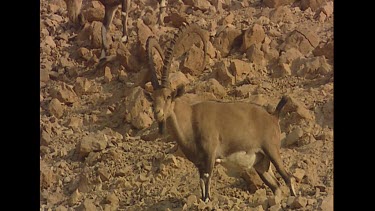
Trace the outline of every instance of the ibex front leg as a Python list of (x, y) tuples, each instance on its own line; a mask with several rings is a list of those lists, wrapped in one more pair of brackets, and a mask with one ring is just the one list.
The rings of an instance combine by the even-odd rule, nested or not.
[(102, 47), (100, 59), (101, 61), (99, 62), (103, 62), (103, 59), (107, 58), (106, 57), (106, 53), (109, 47), (107, 41), (107, 32), (109, 31), (109, 27), (112, 21), (114, 14), (115, 10), (117, 9), (118, 5), (114, 6), (105, 6), (105, 14), (101, 31), (102, 39)]
[(199, 167), (200, 180), (200, 184), (202, 196), (202, 200), (205, 202), (207, 202), (211, 199), (210, 186), (214, 166), (215, 162), (215, 153), (209, 153), (205, 156), (203, 165)]
[(122, 17), (123, 31), (123, 35), (121, 41), (126, 43), (128, 39), (127, 21), (128, 17), (128, 13), (130, 6), (131, 0), (122, 0)]
[(165, 15), (166, 11), (166, 0), (161, 0), (160, 3), (160, 8), (159, 19), (158, 21), (159, 25), (164, 26), (164, 18), (166, 14)]

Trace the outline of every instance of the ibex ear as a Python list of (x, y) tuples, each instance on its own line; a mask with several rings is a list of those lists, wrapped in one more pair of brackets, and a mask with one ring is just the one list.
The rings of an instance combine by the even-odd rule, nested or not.
[(143, 90), (145, 97), (149, 102), (152, 102), (153, 101), (153, 97), (151, 92), (144, 90)]
[(175, 99), (181, 96), (185, 93), (185, 85), (181, 84), (177, 86), (176, 90), (172, 93), (173, 99)]

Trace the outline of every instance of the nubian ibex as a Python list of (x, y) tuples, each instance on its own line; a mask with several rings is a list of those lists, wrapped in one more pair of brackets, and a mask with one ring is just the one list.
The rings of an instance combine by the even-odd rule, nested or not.
[(153, 102), (154, 116), (158, 124), (159, 132), (163, 134), (167, 132), (175, 139), (184, 154), (197, 168), (199, 172), (202, 201), (207, 201), (211, 198), (210, 189), (210, 183), (215, 163), (221, 163), (230, 173), (246, 171), (254, 167), (262, 180), (277, 196), (281, 195), (280, 185), (274, 175), (270, 164), (272, 163), (290, 189), (290, 195), (296, 196), (294, 185), (295, 180), (285, 169), (280, 154), (280, 136), (279, 115), (287, 100), (284, 96), (278, 104), (273, 114), (269, 114), (266, 110), (259, 106), (250, 103), (238, 102), (205, 101), (194, 104), (187, 103), (178, 98), (184, 93), (184, 86), (179, 86), (174, 90), (170, 89), (169, 74), (174, 47), (181, 39), (185, 30), (181, 30), (175, 37), (166, 51), (164, 64), (162, 70), (161, 84), (159, 84), (156, 73), (153, 68), (151, 81), (154, 89), (153, 93), (146, 92)]
[[(106, 59), (106, 54), (109, 46), (108, 46), (106, 38), (107, 32), (109, 31), (109, 27), (113, 19), (115, 12), (119, 5), (121, 5), (122, 23), (123, 27), (122, 36), (121, 42), (127, 42), (128, 38), (128, 25), (127, 27), (128, 14), (130, 7), (131, 0), (98, 0), (104, 5), (105, 9), (105, 13), (104, 18), (102, 22), (103, 24), (101, 31), (102, 39), (102, 47), (100, 59), (102, 64)], [(82, 4), (82, 0), (65, 0), (67, 7), (68, 14), (70, 21), (76, 24), (83, 25), (85, 20), (81, 11)], [(160, 0), (160, 10), (158, 23), (161, 25), (164, 25), (164, 19), (166, 7), (166, 0)]]

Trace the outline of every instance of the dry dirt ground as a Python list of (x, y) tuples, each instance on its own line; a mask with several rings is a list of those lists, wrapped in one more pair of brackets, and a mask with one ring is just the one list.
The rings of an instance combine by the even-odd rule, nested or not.
[[(120, 9), (116, 13), (109, 33), (110, 47), (109, 54), (116, 58), (105, 67), (93, 73), (100, 54), (100, 22), (104, 15), (103, 6), (97, 1), (84, 3), (83, 11), (88, 21), (82, 29), (75, 28), (69, 21), (64, 0), (42, 0), (40, 6), (40, 167), (40, 210), (254, 210), (333, 210), (333, 23), (333, 1), (323, 0), (258, 0), (238, 1), (223, 0), (217, 9), (208, 0), (169, 0), (165, 26), (157, 26), (158, 8), (155, 0), (133, 0), (129, 14), (129, 43), (120, 43), (122, 24), (120, 18)], [(213, 200), (208, 203), (201, 202), (197, 169), (177, 151), (173, 153), (174, 141), (157, 135), (152, 113), (152, 105), (145, 97), (141, 87), (137, 86), (140, 75), (148, 70), (145, 49), (146, 38), (153, 34), (164, 49), (177, 31), (182, 22), (196, 23), (204, 30), (208, 40), (208, 56), (205, 69), (201, 71), (195, 68), (201, 60), (203, 52), (198, 42), (180, 60), (173, 63), (172, 84), (186, 83), (188, 100), (207, 99), (216, 99), (224, 101), (241, 100), (256, 103), (271, 111), (283, 95), (289, 96), (289, 101), (282, 111), (280, 121), (282, 136), (281, 155), (285, 166), (297, 179), (297, 197), (289, 196), (289, 191), (278, 173), (275, 174), (282, 185), (283, 195), (281, 202), (276, 201), (270, 189), (260, 182), (256, 174), (241, 178), (229, 177), (221, 165), (215, 167), (212, 185)], [(187, 42), (193, 42), (195, 38), (191, 36)], [(150, 90), (150, 82), (144, 88)]]

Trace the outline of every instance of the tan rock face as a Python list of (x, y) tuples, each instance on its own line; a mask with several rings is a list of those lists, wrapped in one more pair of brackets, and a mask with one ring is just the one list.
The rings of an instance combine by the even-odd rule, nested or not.
[(218, 34), (214, 41), (213, 45), (220, 53), (222, 57), (226, 57), (229, 53), (233, 46), (237, 43), (238, 43), (237, 39), (241, 39), (241, 31), (238, 29), (230, 27), (229, 27), (227, 28), (226, 28)]
[[(102, 44), (101, 30), (105, 4), (118, 0), (94, 1), (83, 1), (82, 12), (87, 21), (83, 26), (72, 24), (67, 13), (66, 1), (58, 0), (40, 1), (40, 91), (39, 95), (40, 143), (40, 210), (52, 211), (93, 210), (113, 211), (118, 210), (227, 210), (333, 210), (334, 158), (333, 153), (334, 131), (334, 52), (334, 2), (330, 0), (258, 0), (242, 1), (220, 0), (175, 0), (167, 1), (163, 26), (158, 23), (160, 1), (148, 0), (129, 1), (127, 42), (119, 41), (122, 35), (121, 4), (117, 7), (107, 34), (109, 61), (98, 67)], [(192, 33), (183, 38), (183, 42), (177, 43), (173, 56), (169, 81), (172, 89), (184, 83), (186, 93), (180, 97), (181, 101), (192, 104), (208, 100), (229, 102), (240, 101), (265, 108), (268, 113), (272, 113), (283, 95), (289, 99), (280, 114), (280, 154), (285, 168), (296, 180), (297, 197), (291, 197), (289, 191), (273, 164), (265, 162), (265, 169), (271, 169), (280, 184), (281, 197), (275, 196), (261, 179), (254, 168), (245, 172), (229, 172), (220, 164), (215, 164), (211, 182), (211, 201), (206, 203), (201, 200), (198, 171), (183, 153), (172, 134), (171, 128), (167, 128), (167, 134), (159, 134), (158, 125), (154, 119), (153, 104), (148, 95), (154, 91), (149, 80), (143, 81), (150, 69), (147, 59), (145, 46), (147, 38), (154, 35), (164, 54), (179, 29), (185, 22), (197, 24), (202, 30), (207, 43), (207, 53), (206, 64), (201, 69), (203, 43)], [(153, 59), (159, 75), (163, 62), (157, 52), (153, 51)], [(9, 63), (13, 70), (24, 72), (33, 71), (32, 67), (20, 70), (17, 64)], [(230, 124), (223, 122), (228, 130), (233, 129), (234, 136), (240, 132)], [(14, 83), (7, 89), (14, 90), (20, 84)], [(13, 162), (15, 168), (24, 168), (20, 163)], [(19, 97), (28, 93), (14, 92)], [(251, 145), (251, 130), (248, 137)], [(217, 117), (226, 111), (219, 111)], [(197, 121), (192, 128), (199, 126)], [(200, 141), (198, 136), (193, 141)]]
[(126, 109), (125, 113), (125, 117), (126, 121), (130, 123), (135, 127), (139, 129), (143, 129), (150, 126), (152, 124), (153, 120), (153, 116), (151, 104), (146, 98), (144, 94), (143, 89), (139, 87), (135, 87), (132, 91), (130, 95), (126, 98), (125, 102), (125, 109)]
[(212, 73), (212, 77), (216, 79), (218, 81), (224, 86), (234, 85), (235, 83), (235, 77), (230, 73), (229, 68), (229, 61), (221, 61), (221, 62), (216, 65), (215, 65), (214, 69)]
[(55, 99), (52, 99), (49, 105), (49, 110), (50, 114), (56, 116), (58, 118), (62, 117), (64, 112), (64, 108), (60, 101), (58, 99), (54, 98)]
[(242, 43), (241, 50), (244, 52), (254, 44), (261, 44), (263, 41), (265, 37), (265, 33), (262, 26), (257, 24), (254, 24), (253, 26), (246, 31), (243, 37), (243, 41)]
[(202, 65), (204, 61), (203, 59), (204, 57), (204, 51), (194, 45), (193, 45), (188, 52), (186, 57), (182, 64), (182, 69), (181, 71), (186, 74), (188, 73), (194, 76), (197, 76), (201, 74), (202, 72), (203, 71), (199, 68), (203, 66)]

